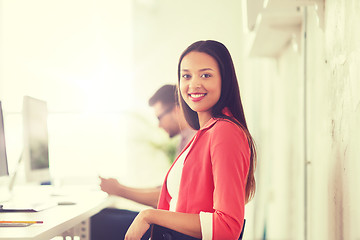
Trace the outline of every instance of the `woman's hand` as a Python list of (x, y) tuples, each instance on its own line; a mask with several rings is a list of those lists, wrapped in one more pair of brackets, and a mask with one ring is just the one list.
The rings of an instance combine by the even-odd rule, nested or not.
[(125, 236), (125, 240), (140, 240), (145, 233), (149, 228), (151, 223), (150, 224), (147, 220), (148, 218), (146, 217), (150, 214), (151, 210), (152, 209), (148, 209), (140, 212), (136, 217), (130, 226)]

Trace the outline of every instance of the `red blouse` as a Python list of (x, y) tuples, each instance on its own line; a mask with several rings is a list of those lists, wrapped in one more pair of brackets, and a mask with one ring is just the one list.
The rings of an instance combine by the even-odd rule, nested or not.
[[(194, 141), (184, 163), (180, 186), (179, 195), (176, 210), (178, 212), (199, 214), (201, 212), (208, 212), (213, 214), (213, 239), (220, 240), (238, 239), (241, 232), (244, 219), (245, 197), (245, 190), (250, 160), (250, 151), (247, 138), (243, 130), (233, 122), (223, 119), (216, 119), (212, 118), (207, 124), (196, 133)], [(166, 183), (168, 175), (167, 173), (161, 192), (158, 205), (158, 209), (169, 210), (169, 205), (171, 197), (167, 190)]]

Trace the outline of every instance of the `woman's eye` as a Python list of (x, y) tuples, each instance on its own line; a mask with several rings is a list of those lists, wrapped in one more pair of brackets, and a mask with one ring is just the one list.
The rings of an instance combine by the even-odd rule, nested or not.
[(207, 78), (211, 77), (211, 74), (202, 74), (201, 77), (203, 78)]
[(191, 78), (192, 77), (188, 74), (184, 74), (183, 76), (182, 74), (182, 78), (187, 79)]

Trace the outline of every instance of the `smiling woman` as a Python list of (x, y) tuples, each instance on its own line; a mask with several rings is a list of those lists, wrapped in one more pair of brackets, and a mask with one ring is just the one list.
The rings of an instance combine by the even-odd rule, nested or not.
[(158, 209), (148, 209), (139, 213), (129, 228), (125, 240), (139, 240), (151, 225), (164, 227), (162, 228), (153, 228), (153, 239), (157, 240), (154, 236), (165, 228), (187, 235), (174, 239), (219, 239), (234, 240), (241, 239), (244, 226), (244, 218), (245, 204), (252, 199), (255, 191), (255, 184), (254, 173), (256, 161), (256, 156), (254, 142), (248, 129), (241, 101), (239, 88), (231, 55), (225, 46), (218, 41), (196, 41), (184, 51), (180, 58), (178, 66), (178, 73), (179, 97), (182, 109), (189, 124), (198, 131), (194, 137), (179, 155), (165, 177), (158, 203)]

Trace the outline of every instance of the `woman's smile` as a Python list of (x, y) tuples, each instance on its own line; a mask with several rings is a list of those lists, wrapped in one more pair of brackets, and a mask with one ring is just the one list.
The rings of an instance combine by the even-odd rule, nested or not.
[(196, 102), (198, 102), (205, 98), (206, 94), (207, 93), (192, 93), (188, 94), (191, 101)]

